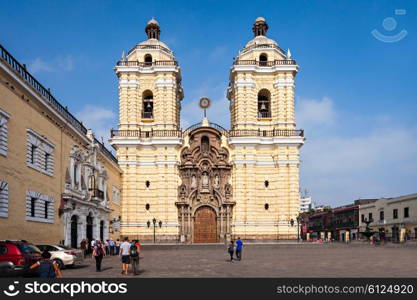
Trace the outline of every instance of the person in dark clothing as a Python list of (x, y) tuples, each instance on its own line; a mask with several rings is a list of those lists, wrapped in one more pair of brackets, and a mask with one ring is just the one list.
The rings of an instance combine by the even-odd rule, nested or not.
[(101, 272), (101, 266), (102, 260), (103, 258), (106, 254), (105, 250), (101, 242), (102, 241), (97, 241), (94, 247), (93, 248), (93, 257), (95, 258), (96, 262), (96, 270), (97, 272)]
[(138, 275), (139, 269), (139, 259), (140, 245), (138, 241), (139, 240), (134, 240), (131, 245), (130, 250), (130, 256), (131, 260), (132, 270), (133, 275)]
[(230, 260), (231, 262), (233, 261), (234, 249), (234, 242), (235, 241), (231, 240), (228, 246), (228, 249), (227, 250), (230, 256)]
[(41, 254), (42, 258), (41, 260), (37, 262), (30, 266), (30, 269), (40, 268), (38, 270), (38, 276), (41, 278), (63, 278), (62, 274), (56, 262), (50, 260), (51, 256), (51, 252), (44, 250)]
[(236, 242), (236, 254), (237, 260), (241, 260), (242, 253), (243, 243), (240, 239), (240, 238), (239, 236)]
[(83, 239), (80, 244), (80, 249), (81, 249), (83, 253), (83, 257), (86, 258), (87, 246), (87, 241), (84, 239)]

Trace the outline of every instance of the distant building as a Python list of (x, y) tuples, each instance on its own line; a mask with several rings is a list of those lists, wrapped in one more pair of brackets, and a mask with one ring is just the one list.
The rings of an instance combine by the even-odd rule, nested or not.
[(334, 208), (322, 205), (315, 208), (315, 209), (301, 214), (299, 219), (301, 224), (302, 233), (301, 235), (303, 239), (307, 239), (307, 232), (308, 234), (308, 238), (313, 239), (330, 239), (341, 241), (360, 239), (359, 231), (360, 233), (359, 224), (359, 205), (371, 203), (377, 199), (360, 199), (351, 204)]
[(312, 203), (312, 199), (311, 196), (305, 195), (300, 197), (300, 212), (306, 212), (310, 211), (313, 207)]
[(359, 214), (360, 214), (359, 227), (361, 231), (365, 230), (367, 221), (373, 221), (369, 224), (373, 231), (379, 232), (382, 237), (395, 242), (402, 241), (405, 239), (417, 239), (417, 193), (393, 198), (384, 198), (376, 199), (372, 202), (366, 203), (360, 205)]

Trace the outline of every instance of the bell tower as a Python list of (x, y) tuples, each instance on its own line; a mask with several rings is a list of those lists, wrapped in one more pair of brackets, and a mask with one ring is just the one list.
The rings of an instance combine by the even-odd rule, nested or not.
[(145, 28), (147, 39), (134, 47), (129, 51), (127, 56), (123, 53), (121, 59), (116, 65), (115, 70), (119, 80), (119, 130), (139, 130), (143, 131), (152, 130), (175, 130), (179, 129), (180, 119), (180, 102), (183, 97), (183, 93), (181, 85), (181, 75), (180, 68), (172, 52), (167, 45), (160, 40), (160, 26), (156, 20), (151, 19), (148, 23)]
[(128, 237), (149, 240), (154, 238), (154, 227), (159, 239), (170, 240), (178, 239), (179, 228), (177, 210), (175, 206), (177, 199), (177, 188), (179, 179), (177, 165), (179, 158), (179, 149), (183, 143), (180, 127), (180, 102), (183, 98), (183, 91), (181, 85), (181, 71), (173, 53), (165, 43), (160, 40), (160, 27), (156, 19), (150, 19), (145, 28), (147, 39), (133, 47), (125, 57), (123, 53), (121, 59), (117, 64), (114, 69), (119, 81), (119, 122), (117, 130), (112, 130), (110, 142), (117, 152), (118, 163), (122, 170), (121, 234)]
[(232, 182), (235, 205), (233, 217), (233, 235), (249, 239), (293, 239), (297, 237), (297, 230), (294, 224), (299, 212), (299, 149), (304, 143), (304, 135), (302, 130), (296, 130), (294, 111), (294, 79), (298, 71), (298, 66), (292, 58), (289, 50), (285, 53), (277, 43), (266, 36), (269, 26), (264, 18), (260, 17), (255, 20), (252, 29), (254, 36), (238, 54), (230, 70), (229, 85), (227, 96), (230, 101), (231, 127), (228, 140), (231, 151), (231, 162), (233, 166)]
[(294, 79), (298, 71), (298, 66), (292, 58), (289, 49), (286, 54), (277, 43), (266, 36), (269, 27), (264, 18), (260, 17), (256, 19), (252, 29), (254, 36), (238, 54), (233, 63), (230, 73), (230, 81), (227, 96), (230, 101), (231, 121), (231, 126), (232, 130), (246, 129), (253, 130), (295, 129), (294, 106)]

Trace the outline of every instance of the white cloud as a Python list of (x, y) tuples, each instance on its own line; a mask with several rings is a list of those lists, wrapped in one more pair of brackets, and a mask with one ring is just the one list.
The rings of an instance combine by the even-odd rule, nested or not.
[[(417, 127), (411, 128), (392, 125), (402, 123), (389, 115), (377, 116), (373, 119), (384, 121), (377, 123), (377, 128), (370, 126), (369, 118), (362, 116), (354, 120), (362, 123), (353, 127), (348, 120), (349, 116), (338, 112), (335, 108), (331, 99), (325, 97), (320, 101), (314, 100), (302, 101), (299, 109), (303, 126), (307, 133), (305, 146), (301, 149), (301, 157), (302, 161), (300, 174), (302, 187), (308, 189), (315, 200), (320, 203), (333, 205), (340, 205), (349, 203), (361, 197), (366, 198), (398, 196), (404, 194), (416, 192), (415, 187), (415, 180), (417, 176)], [(337, 130), (331, 125), (338, 119)], [(343, 131), (349, 135), (342, 134)]]
[(319, 125), (333, 125), (337, 117), (337, 114), (334, 108), (333, 100), (327, 97), (324, 97), (320, 100), (309, 99), (305, 100), (301, 100), (298, 107), (296, 117), (300, 125), (307, 127)]
[(75, 115), (79, 120), (83, 122), (84, 126), (89, 129), (92, 129), (96, 138), (100, 141), (103, 139), (106, 145), (109, 146), (108, 141), (110, 134), (110, 130), (117, 122), (116, 117), (116, 113), (111, 110), (98, 106), (87, 104), (78, 112)]
[(70, 55), (65, 55), (67, 56), (62, 56), (54, 58), (48, 61), (46, 61), (39, 57), (31, 61), (28, 66), (29, 71), (33, 74), (44, 72), (57, 72), (61, 71), (68, 72), (73, 71), (75, 66), (73, 57)]
[(31, 62), (28, 66), (29, 71), (33, 73), (33, 74), (38, 73), (44, 71), (48, 72), (52, 70), (51, 66), (40, 58), (37, 58)]

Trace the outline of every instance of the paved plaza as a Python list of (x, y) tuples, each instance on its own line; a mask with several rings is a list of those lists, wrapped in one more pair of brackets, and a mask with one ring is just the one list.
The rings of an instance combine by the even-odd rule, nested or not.
[[(242, 261), (229, 262), (225, 245), (176, 245), (144, 246), (142, 251), (138, 278), (163, 277), (288, 277), (417, 277), (417, 245), (396, 245), (374, 246), (362, 244), (300, 244), (288, 244), (267, 244), (245, 245)], [(96, 273), (94, 259), (86, 258), (84, 265), (62, 271), (65, 277), (86, 277), (95, 278), (118, 277), (132, 277), (132, 275), (121, 275), (120, 259), (116, 256), (109, 256), (104, 258), (102, 272)]]

